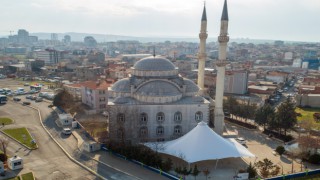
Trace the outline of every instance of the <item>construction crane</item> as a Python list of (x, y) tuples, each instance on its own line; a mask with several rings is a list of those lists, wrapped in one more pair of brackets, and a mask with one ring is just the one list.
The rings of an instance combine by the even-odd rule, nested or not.
[(0, 32), (9, 32), (10, 34), (11, 37), (13, 35), (11, 34), (15, 31), (11, 30), (1, 30)]

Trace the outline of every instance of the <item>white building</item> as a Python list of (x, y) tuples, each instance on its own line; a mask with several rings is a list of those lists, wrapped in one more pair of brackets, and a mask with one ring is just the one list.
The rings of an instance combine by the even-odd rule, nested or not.
[(33, 51), (34, 55), (35, 55), (35, 59), (39, 60), (43, 60), (45, 63), (45, 65), (54, 65), (60, 62), (63, 57), (63, 53), (65, 52), (55, 50), (53, 49), (47, 49), (45, 50), (37, 50)]
[(228, 71), (230, 72), (226, 72), (225, 78), (224, 91), (225, 93), (236, 94), (243, 94), (247, 93), (248, 89), (248, 75), (247, 71)]
[(23, 167), (23, 160), (22, 158), (18, 156), (15, 156), (8, 159), (8, 168), (12, 170), (16, 170), (24, 168)]
[(128, 140), (133, 142), (146, 141), (160, 141), (174, 139), (183, 135), (188, 132), (193, 128), (201, 121), (208, 122), (209, 117), (209, 101), (198, 95), (199, 87), (193, 81), (181, 77), (178, 73), (178, 68), (171, 62), (167, 59), (157, 56), (153, 56), (139, 60), (131, 69), (132, 74), (127, 78), (117, 81), (109, 90), (110, 95), (108, 105), (109, 117), (109, 132), (110, 138), (118, 140)]

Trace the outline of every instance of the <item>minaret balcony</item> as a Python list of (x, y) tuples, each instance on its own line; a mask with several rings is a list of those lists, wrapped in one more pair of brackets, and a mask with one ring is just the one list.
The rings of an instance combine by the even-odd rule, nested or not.
[(202, 39), (207, 39), (208, 35), (207, 33), (199, 33), (199, 38)]
[(229, 42), (229, 37), (227, 36), (219, 36), (218, 39), (219, 42), (221, 43), (225, 42)]
[(223, 67), (227, 65), (229, 63), (225, 60), (220, 60), (216, 61), (216, 66), (221, 67)]

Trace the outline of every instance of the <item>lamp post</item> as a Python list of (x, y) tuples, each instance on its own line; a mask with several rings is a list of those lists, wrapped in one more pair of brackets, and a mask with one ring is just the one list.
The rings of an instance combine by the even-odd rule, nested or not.
[(283, 171), (283, 166), (281, 162), (276, 163), (281, 166), (282, 172), (282, 176), (284, 174)]

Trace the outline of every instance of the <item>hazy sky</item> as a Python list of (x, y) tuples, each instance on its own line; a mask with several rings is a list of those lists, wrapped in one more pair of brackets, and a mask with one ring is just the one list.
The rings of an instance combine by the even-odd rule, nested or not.
[[(31, 32), (54, 32), (58, 33), (69, 32), (79, 32), (122, 35), (137, 36), (178, 37), (197, 37), (200, 29), (200, 22), (203, 5), (203, 1), (199, 0), (1, 0), (0, 13), (1, 20), (0, 31), (1, 35), (9, 34), (8, 30), (14, 30), (16, 34), (18, 29), (25, 29)], [(228, 0), (229, 18), (229, 33), (231, 38), (271, 39), (288, 40), (307, 41), (320, 42), (320, 0)], [(208, 31), (209, 37), (218, 37), (223, 0), (206, 0), (208, 24)]]

